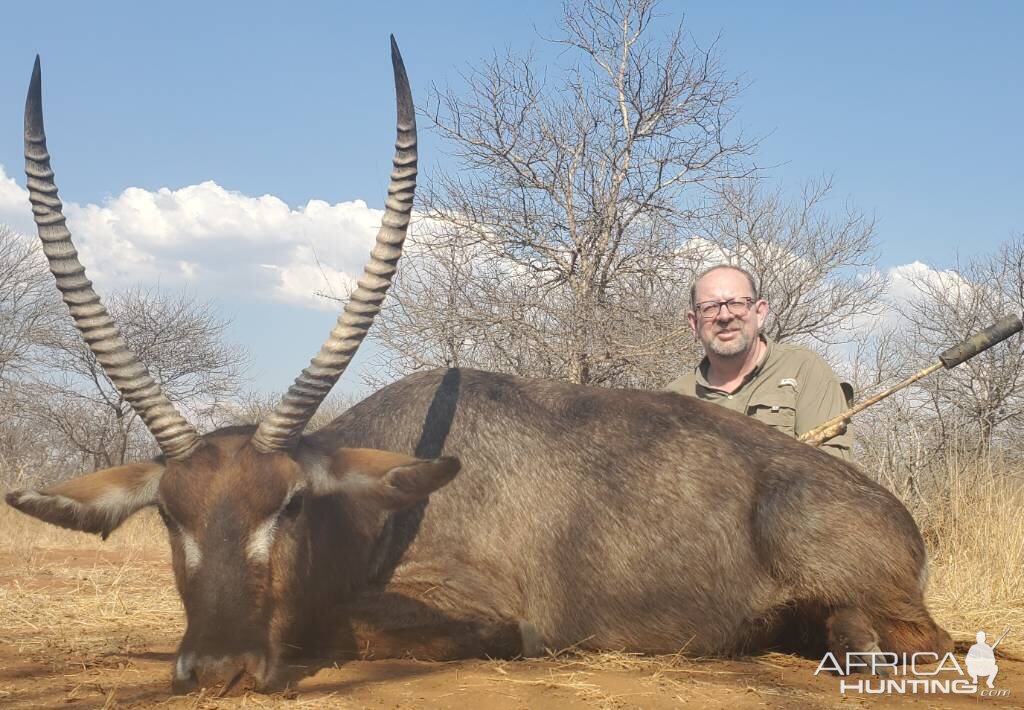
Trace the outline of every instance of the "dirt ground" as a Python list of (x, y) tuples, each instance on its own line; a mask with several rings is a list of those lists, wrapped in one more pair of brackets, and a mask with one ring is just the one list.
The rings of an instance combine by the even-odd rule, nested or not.
[[(208, 692), (170, 696), (169, 679), (174, 649), (183, 631), (183, 616), (173, 584), (166, 552), (158, 546), (137, 544), (130, 530), (118, 545), (76, 535), (74, 548), (58, 546), (64, 533), (57, 530), (56, 544), (0, 545), (0, 706), (18, 708), (170, 707), (175, 708), (303, 707), (380, 708), (556, 708), (783, 707), (803, 708), (911, 705), (915, 707), (1021, 707), (1024, 703), (1024, 658), (1018, 647), (1007, 643), (1008, 654), (1000, 655), (997, 688), (1010, 694), (1000, 697), (937, 695), (841, 695), (838, 678), (825, 672), (815, 677), (816, 661), (775, 653), (739, 660), (698, 660), (679, 657), (640, 657), (622, 654), (566, 654), (543, 660), (428, 663), (411, 660), (356, 662), (325, 666), (284, 692), (271, 695), (251, 694), (222, 698)], [(962, 665), (969, 636), (961, 630), (951, 629), (959, 640), (957, 657)]]

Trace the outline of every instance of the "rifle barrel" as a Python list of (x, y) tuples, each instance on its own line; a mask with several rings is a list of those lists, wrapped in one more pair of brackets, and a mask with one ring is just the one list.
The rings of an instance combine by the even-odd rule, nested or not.
[(1010, 629), (1010, 626), (1007, 626), (1002, 633), (992, 645), (990, 648), (994, 650), (1007, 634)]
[(941, 354), (938, 361), (914, 374), (895, 385), (858, 403), (844, 412), (799, 436), (797, 440), (814, 446), (818, 446), (841, 433), (850, 419), (855, 415), (885, 398), (942, 368), (950, 369), (1022, 330), (1024, 323), (1015, 315), (1008, 315), (959, 344), (948, 349)]

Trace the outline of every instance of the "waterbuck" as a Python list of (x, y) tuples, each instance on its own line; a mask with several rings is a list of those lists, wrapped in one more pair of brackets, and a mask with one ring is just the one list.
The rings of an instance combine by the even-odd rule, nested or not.
[(794, 628), (836, 653), (946, 651), (951, 641), (925, 609), (926, 550), (913, 520), (900, 502), (853, 467), (739, 415), (674, 393), (600, 389), (457, 368), (414, 374), (375, 393), (329, 425), (306, 437), (302, 430), (368, 331), (395, 271), (412, 206), (416, 172), (415, 114), (403, 65), (392, 40), (398, 111), (397, 149), (383, 224), (365, 274), (325, 345), (271, 414), (255, 428), (229, 428), (201, 436), (177, 411), (125, 344), (86, 278), (66, 228), (44, 141), (38, 58), (27, 100), (25, 130), (28, 185), (44, 251), (76, 323), (107, 373), (152, 432), (164, 454), (154, 460), (102, 470), (45, 489), (10, 492), (8, 504), (50, 523), (107, 536), (137, 510), (155, 505), (168, 528), (175, 579), (188, 621), (172, 672), (172, 688), (178, 691), (240, 679), (266, 689), (283, 681), (286, 652), (377, 658), (404, 655), (427, 659), (528, 655), (569, 646), (657, 653), (732, 654), (763, 648)]

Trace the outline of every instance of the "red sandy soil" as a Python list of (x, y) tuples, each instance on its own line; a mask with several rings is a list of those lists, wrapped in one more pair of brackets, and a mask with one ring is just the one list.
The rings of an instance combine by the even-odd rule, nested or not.
[[(249, 693), (223, 698), (209, 691), (171, 697), (168, 680), (175, 646), (182, 632), (182, 619), (165, 554), (142, 549), (100, 548), (32, 548), (25, 551), (0, 550), (0, 706), (16, 708), (56, 707), (75, 708), (116, 707), (229, 708), (242, 707), (519, 708), (832, 707), (1021, 707), (1024, 703), (1024, 658), (1000, 655), (997, 688), (1010, 694), (1002, 697), (940, 695), (841, 695), (838, 678), (825, 672), (815, 676), (817, 661), (776, 653), (736, 660), (697, 660), (678, 657), (639, 657), (621, 654), (565, 655), (543, 660), (434, 663), (405, 660), (333, 663), (303, 678), (286, 691), (268, 695)], [(965, 642), (958, 643), (957, 660), (963, 665)]]

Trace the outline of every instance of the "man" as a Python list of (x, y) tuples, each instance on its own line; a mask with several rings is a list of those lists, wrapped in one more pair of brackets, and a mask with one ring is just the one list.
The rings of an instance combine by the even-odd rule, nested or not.
[(994, 646), (998, 644), (1001, 638), (991, 647), (986, 642), (986, 635), (984, 631), (978, 631), (976, 635), (976, 644), (971, 646), (966, 656), (967, 673), (971, 676), (973, 684), (977, 685), (979, 676), (987, 678), (986, 683), (988, 688), (994, 688), (994, 681), (998, 671), (994, 653)]
[[(695, 369), (686, 373), (668, 385), (669, 390), (707, 400), (750, 416), (791, 436), (798, 436), (848, 409), (853, 389), (841, 382), (821, 357), (806, 348), (774, 342), (760, 333), (769, 310), (769, 303), (760, 297), (753, 277), (744, 269), (722, 264), (701, 273), (691, 287), (691, 309), (688, 313), (689, 325), (705, 349), (705, 357)], [(851, 436), (845, 432), (821, 445), (826, 452), (852, 462)]]

